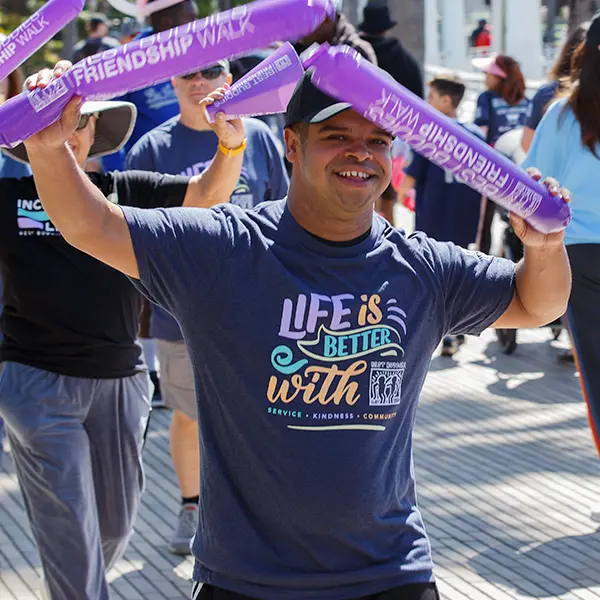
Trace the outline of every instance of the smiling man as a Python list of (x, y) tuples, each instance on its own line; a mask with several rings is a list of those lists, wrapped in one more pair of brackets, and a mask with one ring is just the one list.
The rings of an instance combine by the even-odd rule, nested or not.
[[(521, 264), (473, 253), (417, 235), (408, 237), (373, 213), (373, 205), (391, 178), (391, 137), (345, 105), (317, 91), (307, 74), (300, 82), (287, 110), (286, 152), (293, 168), (288, 198), (247, 211), (229, 204), (206, 210), (175, 209), (147, 211), (111, 205), (54, 148), (63, 130), (51, 129), (27, 142), (44, 206), (70, 243), (129, 275), (154, 300), (175, 316), (181, 326), (194, 370), (201, 449), (200, 518), (192, 549), (195, 558), (193, 598), (208, 600), (346, 600), (433, 600), (437, 597), (430, 546), (417, 505), (412, 457), (412, 430), (419, 397), (433, 351), (446, 333), (479, 333), (487, 327), (532, 327), (551, 321), (565, 310), (571, 284), (562, 232), (544, 237), (516, 218), (513, 223), (527, 250)], [(76, 107), (68, 106), (61, 122), (68, 131), (76, 121)], [(63, 195), (54, 189), (61, 182)]]

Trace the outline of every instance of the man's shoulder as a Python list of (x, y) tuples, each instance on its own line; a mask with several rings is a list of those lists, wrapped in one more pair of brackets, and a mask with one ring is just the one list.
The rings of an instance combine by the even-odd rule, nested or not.
[(242, 119), (246, 136), (249, 140), (252, 138), (259, 138), (264, 139), (266, 135), (266, 137), (273, 137), (272, 131), (268, 125), (263, 121), (259, 119), (250, 117)]
[(2, 191), (3, 200), (8, 197), (16, 198), (22, 196), (28, 199), (37, 198), (37, 193), (33, 176), (30, 175), (25, 177), (15, 178), (8, 177), (0, 178), (0, 188)]

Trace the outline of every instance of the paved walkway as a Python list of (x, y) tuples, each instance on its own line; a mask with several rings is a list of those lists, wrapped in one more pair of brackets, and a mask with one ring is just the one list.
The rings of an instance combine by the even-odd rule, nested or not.
[[(440, 588), (444, 600), (504, 600), (520, 598), (600, 599), (600, 532), (588, 519), (589, 507), (600, 500), (600, 462), (595, 453), (573, 367), (555, 365), (554, 356), (561, 343), (550, 342), (549, 329), (520, 332), (517, 352), (510, 358), (501, 354), (493, 332), (487, 331), (480, 339), (472, 338), (454, 359), (434, 357), (421, 404), (415, 438), (420, 503), (433, 545)], [(156, 411), (145, 452), (148, 483), (136, 530), (125, 559), (110, 574), (114, 598), (151, 600), (188, 598), (191, 561), (170, 556), (165, 550), (177, 507), (177, 492), (168, 454), (168, 411)], [(0, 475), (0, 600), (36, 598), (39, 568), (9, 455), (5, 460), (5, 472)]]

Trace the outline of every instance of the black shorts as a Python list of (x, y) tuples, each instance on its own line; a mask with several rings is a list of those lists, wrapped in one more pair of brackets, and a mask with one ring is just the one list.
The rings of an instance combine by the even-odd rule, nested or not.
[[(415, 584), (399, 587), (377, 594), (355, 599), (358, 600), (440, 600), (439, 594), (437, 590), (437, 586), (433, 583), (427, 583), (425, 584)], [(192, 596), (192, 600), (259, 600), (259, 599), (239, 594), (208, 585), (195, 582), (193, 587)]]

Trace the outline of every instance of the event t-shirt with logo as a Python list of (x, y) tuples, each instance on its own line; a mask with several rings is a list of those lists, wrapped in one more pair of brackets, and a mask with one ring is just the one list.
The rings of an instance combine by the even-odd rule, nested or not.
[[(415, 229), (423, 232), (438, 241), (450, 241), (465, 248), (476, 241), (481, 205), (481, 194), (456, 178), (453, 173), (434, 164), (413, 151), (411, 163), (405, 168), (405, 173), (415, 179)], [(481, 130), (475, 125), (460, 123), (463, 127), (478, 137), (483, 138)]]
[[(217, 150), (218, 138), (213, 131), (197, 131), (182, 125), (178, 116), (145, 135), (128, 154), (126, 162), (127, 168), (193, 176), (200, 174), (209, 166)], [(263, 122), (256, 119), (243, 119), (247, 145), (244, 155), (240, 179), (230, 199), (231, 203), (249, 209), (265, 201), (283, 199), (288, 193), (289, 179), (276, 140), (269, 127)], [(179, 326), (173, 317), (159, 307), (152, 307), (150, 333), (153, 338), (179, 342), (182, 338)]]
[(524, 97), (519, 104), (513, 105), (509, 105), (497, 92), (486, 90), (480, 94), (477, 101), (476, 114), (474, 122), (476, 125), (488, 127), (487, 142), (493, 145), (501, 135), (525, 124), (527, 117), (528, 109), (530, 101)]
[[(141, 296), (125, 276), (73, 247), (65, 241), (49, 219), (39, 199), (32, 177), (21, 179), (0, 179), (0, 268), (4, 285), (4, 308), (0, 322), (4, 338), (0, 347), (0, 362), (13, 361), (62, 375), (90, 378), (113, 378), (129, 376), (145, 368), (140, 357), (140, 348), (136, 341), (141, 305)], [(89, 174), (91, 179), (112, 202), (147, 208), (182, 206), (189, 179), (141, 172), (103, 174)]]
[(478, 254), (418, 234), (408, 237), (375, 215), (370, 233), (354, 245), (330, 245), (300, 228), (283, 201), (265, 203), (248, 212), (227, 203), (211, 209), (140, 210), (124, 207), (139, 268), (140, 286), (151, 299), (175, 315), (182, 328), (194, 370), (201, 444), (199, 523), (193, 544), (194, 579), (253, 597), (269, 600), (336, 600), (374, 594), (396, 586), (433, 580), (431, 549), (417, 505), (412, 457), (412, 432), (418, 400), (434, 351), (444, 334), (481, 333), (508, 308), (514, 293), (514, 263)]

